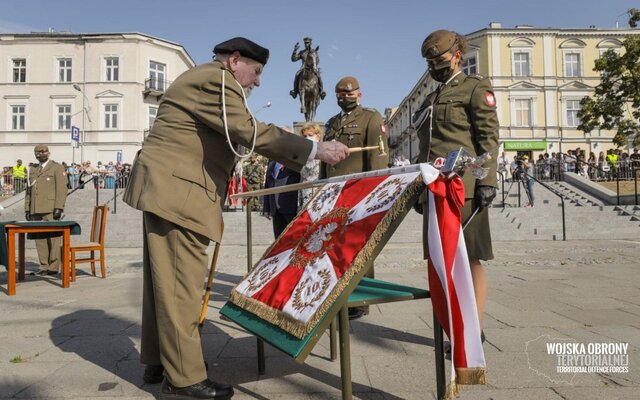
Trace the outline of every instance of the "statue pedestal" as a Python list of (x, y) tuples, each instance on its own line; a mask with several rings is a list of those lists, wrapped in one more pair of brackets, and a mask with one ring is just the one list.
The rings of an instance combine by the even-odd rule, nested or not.
[(300, 135), (301, 135), (301, 131), (303, 127), (307, 124), (316, 125), (318, 125), (323, 132), (324, 128), (325, 122), (321, 121), (313, 121), (309, 122), (301, 121), (295, 121), (297, 122), (293, 122), (293, 129), (295, 134)]

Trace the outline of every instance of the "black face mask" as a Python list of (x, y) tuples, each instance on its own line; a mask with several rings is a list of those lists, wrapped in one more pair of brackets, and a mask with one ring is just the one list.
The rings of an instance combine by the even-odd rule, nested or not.
[(452, 76), (454, 71), (451, 67), (451, 61), (445, 61), (435, 65), (429, 69), (429, 73), (433, 79), (439, 82), (444, 83), (448, 81)]
[(355, 97), (340, 97), (337, 99), (337, 103), (341, 109), (345, 112), (349, 112), (356, 108), (358, 104), (357, 103), (357, 98)]

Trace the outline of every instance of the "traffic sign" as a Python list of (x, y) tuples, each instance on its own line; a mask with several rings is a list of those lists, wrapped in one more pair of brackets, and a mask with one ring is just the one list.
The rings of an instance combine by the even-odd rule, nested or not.
[(116, 161), (119, 163), (122, 163), (122, 155), (123, 157), (122, 151), (117, 151), (116, 154), (116, 159), (117, 157)]
[(74, 126), (72, 126), (71, 129), (71, 137), (72, 141), (80, 142), (80, 130), (78, 127)]

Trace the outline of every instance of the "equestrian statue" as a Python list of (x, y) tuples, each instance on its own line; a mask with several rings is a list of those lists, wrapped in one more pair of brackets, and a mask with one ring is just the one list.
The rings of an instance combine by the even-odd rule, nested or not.
[(302, 66), (296, 73), (294, 81), (294, 87), (289, 94), (295, 99), (299, 94), (300, 98), (301, 108), (300, 112), (304, 114), (307, 122), (313, 121), (318, 104), (326, 95), (323, 89), (323, 85), (318, 66), (319, 62), (318, 50), (319, 46), (314, 49), (311, 47), (312, 39), (307, 37), (303, 40), (305, 48), (299, 52), (299, 41), (295, 45), (291, 57), (292, 63), (302, 59)]

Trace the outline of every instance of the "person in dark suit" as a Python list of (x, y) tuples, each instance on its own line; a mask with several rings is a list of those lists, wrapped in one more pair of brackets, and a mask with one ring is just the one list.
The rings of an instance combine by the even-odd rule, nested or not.
[[(298, 195), (298, 191), (280, 193), (264, 196), (264, 204), (263, 209), (268, 218), (272, 217), (273, 227), (275, 238), (279, 237), (286, 227), (295, 217), (297, 213)], [(268, 165), (266, 179), (265, 188), (278, 187), (301, 182), (301, 174), (272, 159)]]

